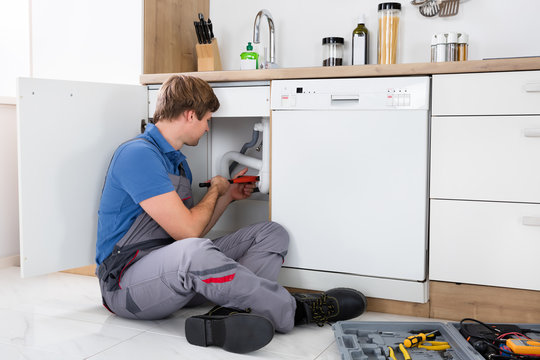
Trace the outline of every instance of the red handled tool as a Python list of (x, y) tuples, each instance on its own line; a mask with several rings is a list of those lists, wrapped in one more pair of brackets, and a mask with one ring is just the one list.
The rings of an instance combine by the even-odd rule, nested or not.
[[(243, 176), (236, 178), (227, 180), (232, 184), (239, 183), (254, 183), (260, 180), (260, 176)], [(210, 187), (211, 184), (209, 180), (208, 182), (200, 183), (199, 182), (199, 187)]]

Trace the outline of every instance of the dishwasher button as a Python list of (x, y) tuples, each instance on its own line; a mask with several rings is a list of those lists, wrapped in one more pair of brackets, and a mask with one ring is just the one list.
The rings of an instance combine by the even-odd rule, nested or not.
[(389, 106), (393, 106), (393, 96), (390, 94), (388, 94), (386, 100), (386, 105)]
[(404, 97), (404, 104), (402, 105), (406, 106), (410, 106), (411, 101), (410, 100), (410, 96), (412, 95), (408, 94), (405, 94)]
[(282, 95), (281, 98), (281, 106), (284, 107), (288, 107), (290, 102), (289, 99), (289, 95)]

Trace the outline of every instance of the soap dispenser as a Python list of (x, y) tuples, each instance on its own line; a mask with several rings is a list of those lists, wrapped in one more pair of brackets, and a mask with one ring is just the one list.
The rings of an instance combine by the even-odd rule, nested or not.
[(240, 62), (240, 66), (241, 70), (251, 70), (258, 69), (258, 63), (259, 55), (258, 53), (253, 51), (253, 47), (250, 41), (246, 47), (246, 51), (241, 53), (240, 55), (241, 59)]

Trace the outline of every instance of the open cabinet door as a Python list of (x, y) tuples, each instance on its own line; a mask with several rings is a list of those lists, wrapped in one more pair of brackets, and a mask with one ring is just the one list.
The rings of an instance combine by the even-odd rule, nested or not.
[(140, 133), (141, 119), (147, 119), (148, 100), (146, 87), (133, 85), (123, 85), (24, 78), (18, 80), (17, 114), (18, 134), (19, 199), (21, 262), (21, 276), (26, 277), (94, 264), (97, 227), (97, 215), (104, 178), (112, 155), (117, 146)]

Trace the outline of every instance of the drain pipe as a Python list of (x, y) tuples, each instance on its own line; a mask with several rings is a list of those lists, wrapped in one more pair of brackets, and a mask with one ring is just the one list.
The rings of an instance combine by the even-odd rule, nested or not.
[(261, 132), (263, 132), (262, 149), (262, 160), (251, 157), (235, 151), (231, 151), (224, 154), (221, 160), (220, 167), (221, 165), (221, 176), (229, 177), (229, 165), (231, 161), (235, 161), (240, 164), (259, 171), (258, 175), (260, 179), (258, 186), (260, 193), (268, 194), (269, 190), (270, 176), (270, 155), (269, 151), (270, 139), (270, 135), (269, 118), (264, 117), (261, 123), (254, 124), (254, 130)]

